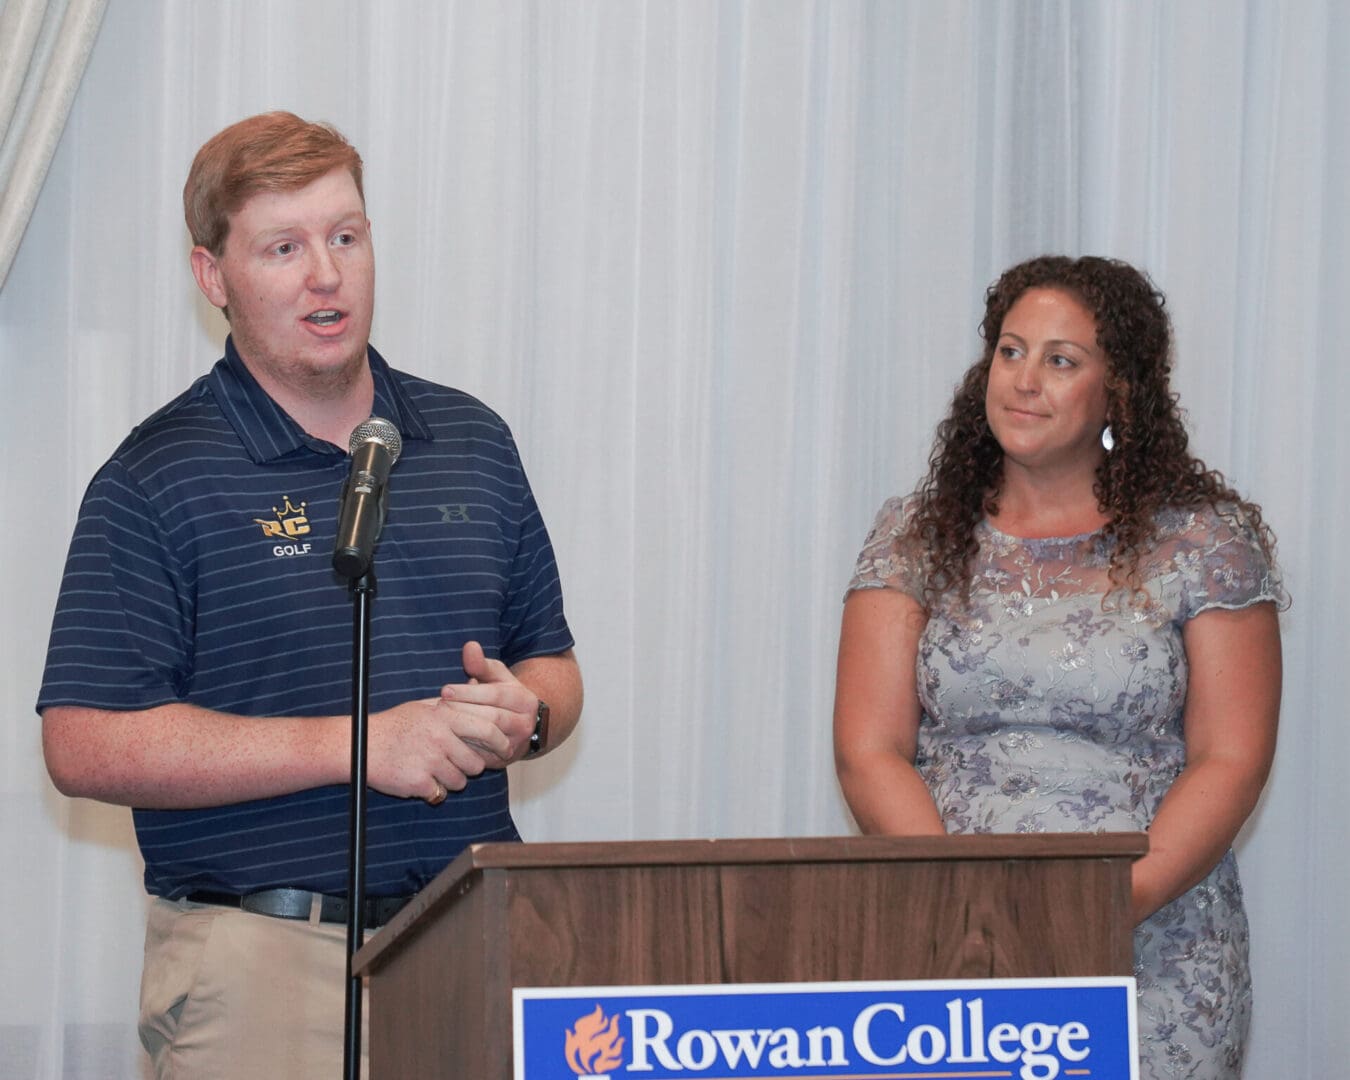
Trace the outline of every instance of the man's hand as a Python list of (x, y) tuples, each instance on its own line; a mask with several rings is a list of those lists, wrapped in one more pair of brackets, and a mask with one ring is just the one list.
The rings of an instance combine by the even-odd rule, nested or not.
[(503, 757), (511, 753), (512, 743), (485, 715), (448, 707), (441, 697), (407, 702), (371, 716), (368, 746), (368, 784), (377, 790), (396, 797), (421, 798), (435, 804), (443, 800), (445, 791), (458, 791), (467, 786), (469, 779), (489, 768), (500, 768)]
[(369, 785), (386, 794), (423, 799), (435, 805), (444, 799), (444, 792), (464, 790), (470, 778), (488, 769), (502, 769), (527, 754), (540, 698), (501, 661), (487, 658), (479, 642), (469, 641), (463, 647), (462, 666), (468, 681), (443, 686), (439, 697), (408, 702), (372, 716), (368, 752)]
[[(443, 686), (440, 700), (443, 709), (454, 716), (456, 724), (467, 724), (471, 720), (488, 725), (498, 738), (482, 741), (471, 733), (464, 736), (484, 759), (486, 768), (502, 768), (526, 754), (533, 733), (539, 698), (501, 661), (487, 658), (479, 642), (469, 640), (462, 649), (462, 666), (468, 682)], [(506, 739), (506, 750), (500, 749), (500, 739)]]

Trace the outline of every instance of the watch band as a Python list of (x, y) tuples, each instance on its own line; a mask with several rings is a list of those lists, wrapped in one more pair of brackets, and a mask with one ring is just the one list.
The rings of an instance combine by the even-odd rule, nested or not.
[(550, 712), (548, 704), (539, 698), (537, 706), (534, 728), (529, 741), (529, 747), (525, 756), (533, 756), (542, 752), (547, 744)]

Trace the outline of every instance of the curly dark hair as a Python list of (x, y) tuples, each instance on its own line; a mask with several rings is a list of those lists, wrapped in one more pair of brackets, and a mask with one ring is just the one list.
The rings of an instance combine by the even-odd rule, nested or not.
[(997, 513), (1003, 453), (986, 420), (984, 393), (1005, 314), (1028, 288), (1057, 288), (1072, 294), (1093, 314), (1097, 328), (1097, 344), (1107, 356), (1108, 418), (1115, 446), (1098, 467), (1094, 489), (1101, 512), (1110, 517), (1102, 532), (1113, 545), (1108, 577), (1114, 586), (1137, 596), (1141, 586), (1138, 575), (1141, 553), (1156, 536), (1155, 516), (1160, 509), (1231, 505), (1246, 517), (1268, 558), (1273, 558), (1274, 539), (1257, 505), (1241, 498), (1218, 473), (1189, 452), (1183, 414), (1169, 383), (1172, 360), (1172, 334), (1163, 294), (1143, 273), (1122, 261), (1101, 257), (1044, 255), (1011, 267), (987, 290), (980, 332), (985, 344), (981, 358), (969, 368), (958, 387), (947, 417), (938, 427), (926, 477), (903, 541), (924, 551), (928, 571), (922, 601), (930, 613), (941, 596), (954, 591), (968, 601), (972, 559), (978, 548), (975, 529), (984, 516)]

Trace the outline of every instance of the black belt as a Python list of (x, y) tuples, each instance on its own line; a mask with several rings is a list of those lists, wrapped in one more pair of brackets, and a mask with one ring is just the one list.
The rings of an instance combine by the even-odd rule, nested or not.
[[(243, 895), (209, 891), (193, 891), (183, 898), (192, 902), (230, 907), (278, 918), (308, 920), (311, 916), (312, 905), (316, 896), (320, 897), (320, 922), (346, 924), (348, 917), (348, 901), (346, 897), (324, 894), (293, 888), (277, 888)], [(410, 900), (412, 896), (381, 896), (366, 898), (364, 927), (382, 927)]]

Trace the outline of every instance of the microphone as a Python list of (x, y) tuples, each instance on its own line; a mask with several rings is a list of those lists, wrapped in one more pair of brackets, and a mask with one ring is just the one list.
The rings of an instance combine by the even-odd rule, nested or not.
[(349, 477), (344, 483), (339, 500), (339, 517), (332, 564), (338, 573), (350, 581), (359, 578), (369, 570), (375, 545), (384, 523), (387, 501), (387, 483), (390, 471), (401, 453), (401, 437), (396, 427), (387, 420), (372, 416), (354, 429), (348, 446), (352, 459)]

